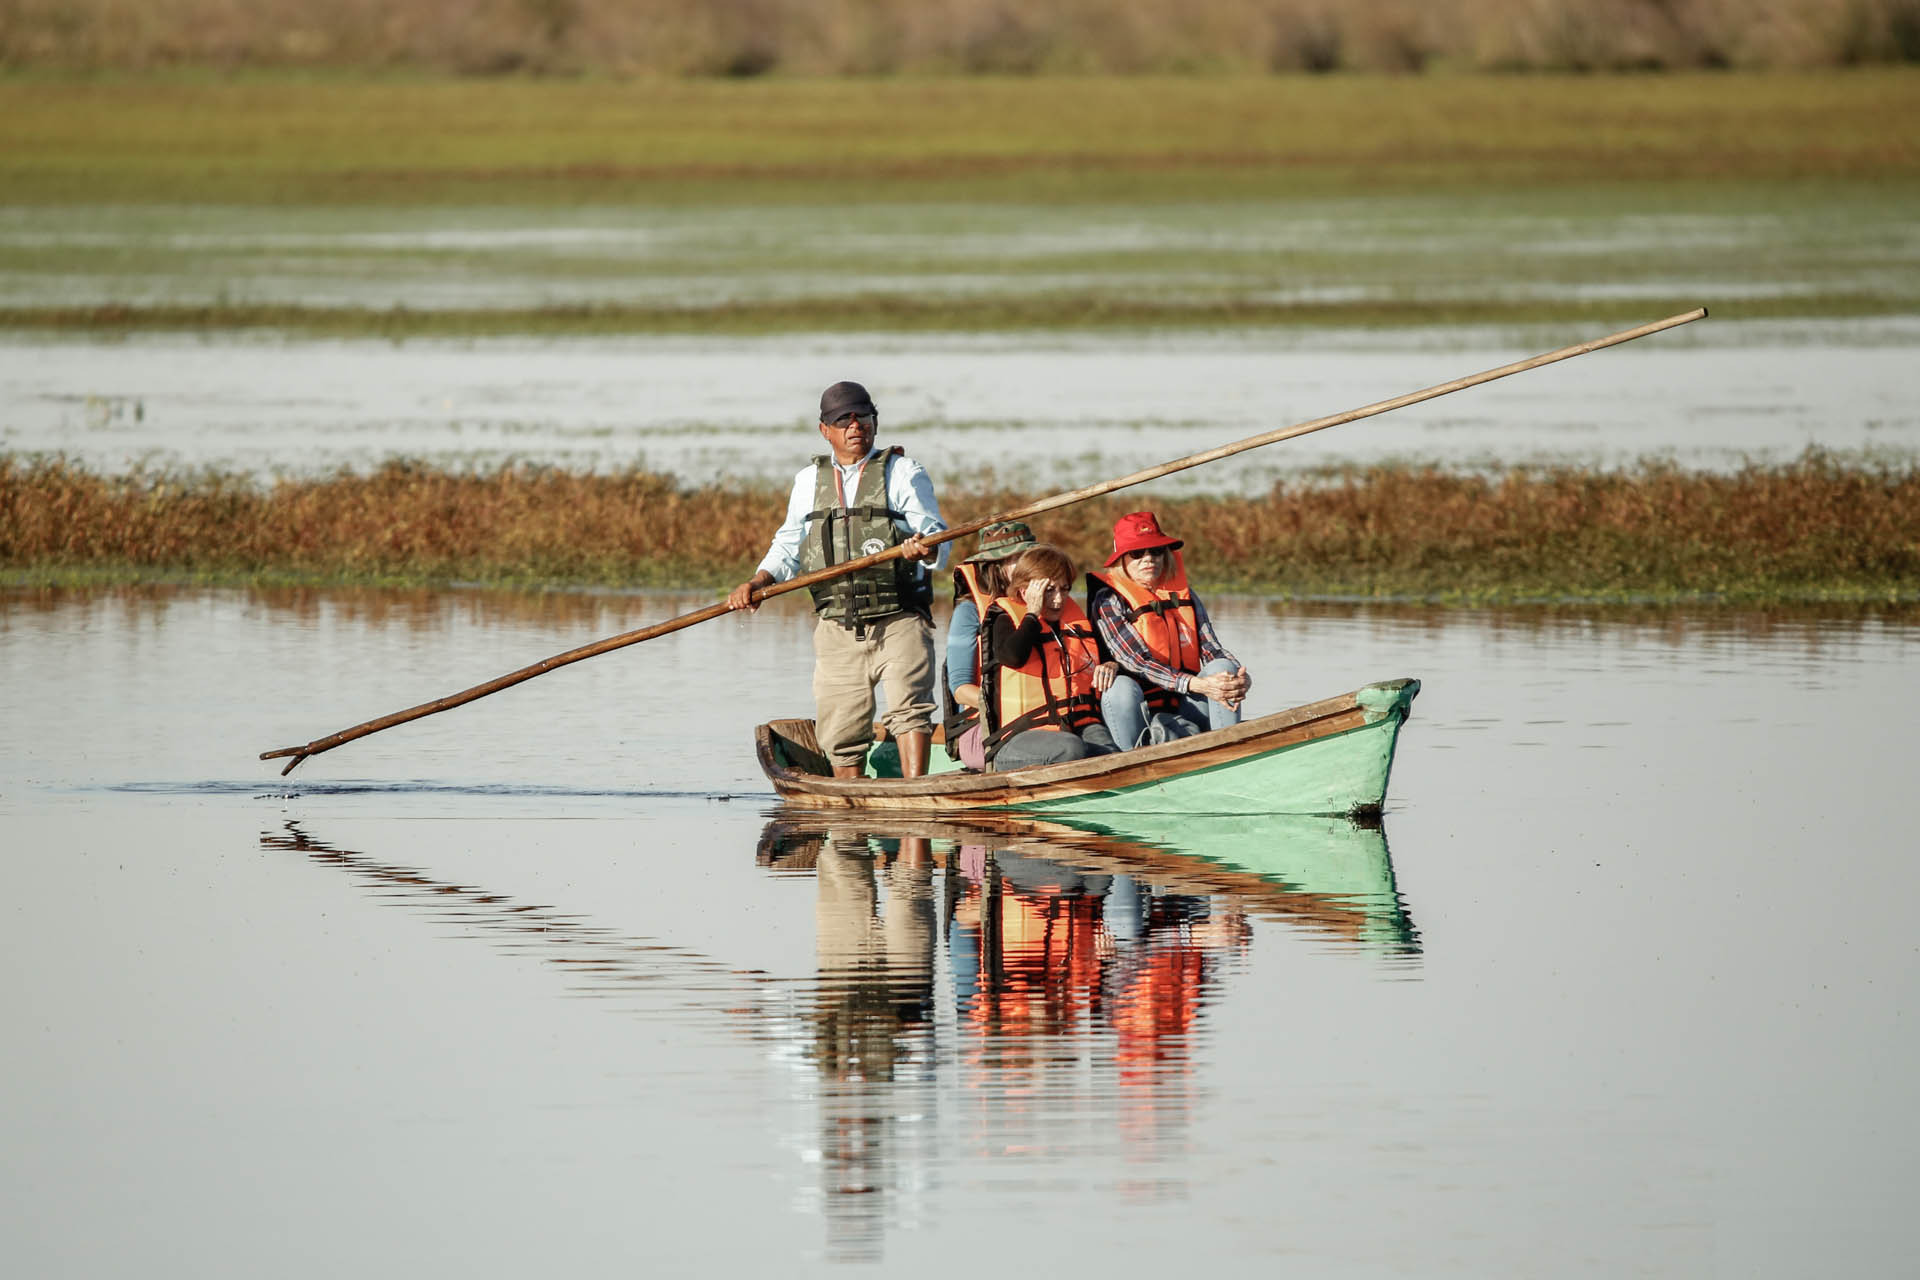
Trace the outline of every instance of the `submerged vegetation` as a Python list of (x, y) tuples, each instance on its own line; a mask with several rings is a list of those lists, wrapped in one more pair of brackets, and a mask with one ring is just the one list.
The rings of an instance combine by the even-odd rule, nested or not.
[[(1092, 566), (1118, 513), (1150, 504), (1185, 541), (1196, 578), (1208, 586), (1272, 594), (1466, 600), (1571, 599), (1888, 600), (1920, 595), (1920, 467), (1855, 464), (1814, 452), (1793, 463), (1711, 475), (1649, 463), (1621, 472), (1517, 471), (1491, 476), (1383, 465), (1281, 486), (1262, 498), (1151, 498), (1125, 493), (1042, 516), (1040, 531)], [(59, 460), (0, 457), (0, 576), (16, 583), (136, 582), (478, 583), (507, 586), (720, 587), (746, 578), (782, 515), (785, 493), (772, 488), (684, 487), (670, 477), (641, 472), (602, 476), (516, 466), (459, 474), (396, 461), (372, 473), (258, 484), (224, 473), (99, 475)], [(953, 491), (942, 495), (948, 519), (958, 522), (1014, 508), (1043, 494)]]

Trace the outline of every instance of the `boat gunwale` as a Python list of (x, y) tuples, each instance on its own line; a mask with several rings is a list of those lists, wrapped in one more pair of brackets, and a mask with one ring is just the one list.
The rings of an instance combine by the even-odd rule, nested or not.
[[(1370, 683), (1346, 693), (1246, 721), (1232, 727), (1127, 752), (1001, 773), (947, 773), (912, 779), (835, 779), (779, 763), (774, 756), (775, 724), (795, 721), (770, 721), (755, 728), (756, 756), (777, 791), (834, 800), (850, 806), (879, 801), (874, 807), (924, 800), (931, 807), (971, 808), (1041, 802), (1058, 788), (1084, 793), (1138, 786), (1260, 754), (1263, 739), (1291, 737), (1273, 748), (1300, 744), (1363, 726), (1378, 715), (1351, 724), (1353, 714), (1368, 715), (1358, 698), (1370, 690), (1401, 691), (1418, 680), (1405, 678)], [(1315, 727), (1327, 721), (1322, 731), (1295, 737), (1298, 730)], [(1075, 787), (1096, 780), (1099, 785)]]

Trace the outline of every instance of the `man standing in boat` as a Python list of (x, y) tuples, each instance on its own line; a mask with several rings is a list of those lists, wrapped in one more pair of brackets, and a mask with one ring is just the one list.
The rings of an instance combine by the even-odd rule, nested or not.
[(876, 448), (877, 410), (865, 386), (847, 380), (831, 385), (821, 396), (819, 430), (832, 452), (815, 458), (795, 476), (784, 521), (754, 575), (731, 592), (726, 603), (735, 610), (756, 608), (752, 593), (771, 584), (898, 546), (904, 557), (811, 587), (816, 614), (814, 685), (817, 739), (838, 777), (861, 777), (872, 736), (876, 682), (886, 690), (885, 726), (900, 748), (902, 776), (917, 777), (926, 773), (935, 709), (931, 578), (924, 561), (944, 564), (947, 547), (928, 548), (921, 539), (947, 530), (929, 476), (898, 447)]

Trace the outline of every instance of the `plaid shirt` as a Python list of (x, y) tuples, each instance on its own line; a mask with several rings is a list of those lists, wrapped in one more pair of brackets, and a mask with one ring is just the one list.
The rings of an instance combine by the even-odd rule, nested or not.
[[(1100, 588), (1094, 599), (1095, 623), (1100, 638), (1115, 661), (1128, 672), (1158, 687), (1185, 694), (1192, 673), (1183, 673), (1155, 656), (1126, 618), (1129, 606), (1123, 597), (1111, 588)], [(1198, 634), (1201, 664), (1217, 659), (1237, 660), (1218, 640), (1204, 606), (1196, 596), (1194, 606)]]

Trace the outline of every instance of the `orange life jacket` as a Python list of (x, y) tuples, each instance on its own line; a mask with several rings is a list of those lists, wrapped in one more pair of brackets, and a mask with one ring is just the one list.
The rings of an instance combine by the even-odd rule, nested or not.
[[(1115, 591), (1127, 605), (1126, 621), (1143, 643), (1161, 662), (1188, 674), (1198, 674), (1201, 667), (1198, 618), (1195, 599), (1188, 586), (1183, 560), (1178, 550), (1172, 553), (1172, 573), (1152, 590), (1133, 581), (1122, 571), (1088, 574), (1088, 609), (1093, 609), (1093, 597), (1102, 586)], [(1147, 692), (1149, 705), (1174, 702), (1172, 692), (1151, 687)]]
[(963, 562), (955, 566), (953, 577), (954, 599), (957, 603), (964, 593), (973, 600), (980, 615), (983, 619), (994, 598), (987, 594), (979, 579), (980, 565)]
[[(1098, 644), (1091, 623), (1075, 601), (1067, 599), (1057, 625), (1041, 620), (1042, 635), (1023, 666), (1014, 669), (991, 661), (989, 641), (984, 643), (989, 652), (982, 669), (983, 704), (991, 711), (985, 749), (990, 760), (1000, 744), (1017, 733), (1030, 729), (1077, 730), (1100, 721), (1099, 701), (1093, 683), (1094, 671), (1100, 660)], [(982, 621), (982, 636), (990, 636), (994, 613), (1005, 613), (1016, 628), (1024, 622), (1027, 611), (1023, 603), (1004, 596), (993, 601)]]

